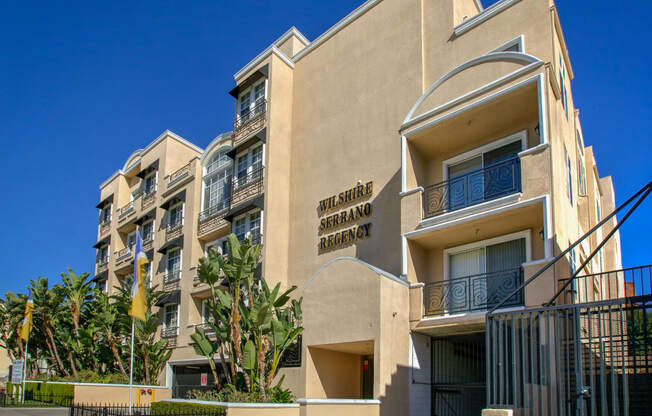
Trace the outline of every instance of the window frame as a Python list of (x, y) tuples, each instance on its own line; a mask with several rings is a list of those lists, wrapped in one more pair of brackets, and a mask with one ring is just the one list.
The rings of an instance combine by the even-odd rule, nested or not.
[[(234, 188), (242, 187), (243, 186), (254, 181), (255, 179), (246, 180), (248, 177), (255, 172), (252, 161), (253, 159), (253, 152), (260, 148), (261, 164), (257, 170), (262, 170), (265, 166), (265, 147), (264, 143), (259, 143), (243, 150), (236, 154), (234, 158), (232, 180), (235, 185)], [(240, 158), (246, 155), (247, 158), (246, 163), (245, 175), (242, 183), (240, 183), (239, 173), (239, 169), (241, 165)]]
[(574, 194), (572, 180), (572, 162), (566, 146), (564, 146), (564, 150), (566, 170), (567, 194), (571, 207), (575, 206), (574, 205)]
[(174, 253), (178, 251), (179, 255), (178, 269), (179, 273), (179, 279), (177, 280), (181, 280), (182, 274), (182, 269), (183, 271), (182, 264), (183, 260), (182, 259), (183, 249), (181, 248), (172, 248), (166, 252), (165, 255), (165, 276), (170, 276), (170, 271), (169, 267), (170, 263), (170, 257), (171, 259), (170, 253)]
[(251, 216), (255, 214), (259, 213), (260, 217), (259, 226), (261, 239), (264, 234), (263, 226), (263, 222), (264, 215), (263, 217), (264, 210), (260, 209), (253, 209), (233, 218), (233, 232), (237, 238), (237, 234), (235, 231), (235, 225), (238, 220), (245, 219), (245, 228), (244, 239), (250, 237), (251, 233)]
[[(100, 209), (99, 221), (101, 225), (102, 224), (110, 223), (112, 220), (112, 203), (110, 203)], [(103, 220), (104, 215), (103, 215), (106, 211), (108, 218), (104, 219)]]
[(180, 325), (179, 321), (180, 313), (180, 305), (177, 303), (170, 303), (164, 305), (163, 310), (163, 318), (162, 322), (164, 331), (173, 327), (168, 326), (167, 320), (166, 318), (170, 309), (174, 309), (173, 314), (176, 315), (176, 335), (178, 335)]
[[(147, 196), (156, 192), (157, 191), (158, 181), (158, 170), (155, 170), (144, 177), (142, 181), (142, 188), (143, 196)], [(153, 188), (148, 193), (146, 190), (146, 186), (145, 186), (148, 179), (154, 177)]]
[[(266, 77), (248, 87), (238, 95), (236, 102), (236, 112), (238, 119), (242, 122), (249, 120), (254, 115), (254, 110), (256, 106), (256, 101), (255, 94), (256, 88), (262, 84), (264, 84), (264, 92), (262, 97), (265, 101), (267, 99), (268, 89), (268, 81)], [(247, 106), (248, 112), (244, 117), (242, 113), (243, 109), (241, 103), (242, 98), (245, 97), (246, 95), (249, 101)]]
[[(185, 225), (184, 224), (184, 220), (185, 202), (181, 201), (178, 202), (170, 206), (167, 213), (167, 227), (166, 227), (168, 230), (180, 225), (181, 226)], [(172, 224), (171, 221), (173, 211), (178, 208), (180, 208), (180, 219), (179, 223)]]
[[(144, 221), (140, 227), (139, 228), (140, 233), (141, 231), (141, 236), (143, 240), (143, 244), (147, 243), (150, 241), (154, 242), (155, 236), (155, 219), (149, 219), (151, 220)], [(151, 240), (148, 240), (143, 232), (144, 228), (145, 229), (146, 225), (150, 225), (150, 223), (152, 228), (151, 231)]]

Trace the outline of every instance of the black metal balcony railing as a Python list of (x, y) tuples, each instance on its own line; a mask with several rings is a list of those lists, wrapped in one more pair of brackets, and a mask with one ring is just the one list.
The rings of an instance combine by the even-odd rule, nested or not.
[[(487, 310), (499, 303), (506, 296), (512, 291), (519, 287), (523, 280), (523, 272), (521, 268), (481, 274), (429, 283), (424, 286), (423, 296), (426, 316), (450, 314)], [(522, 290), (509, 299), (504, 305), (505, 307), (523, 305), (524, 297)]]
[(116, 255), (116, 262), (119, 262), (132, 256), (132, 247), (125, 247), (117, 252)]
[(244, 176), (233, 178), (232, 187), (231, 207), (236, 206), (245, 201), (257, 196), (262, 195), (264, 191), (263, 187), (264, 167), (260, 167)]
[(166, 229), (166, 233), (171, 233), (176, 231), (182, 228), (183, 224), (181, 219), (167, 225)]
[(168, 271), (164, 276), (163, 282), (165, 286), (166, 285), (179, 281), (181, 277), (181, 270), (179, 269), (173, 269), (175, 270)]
[(200, 212), (199, 217), (200, 222), (208, 220), (226, 212), (230, 206), (230, 199), (222, 200), (215, 205), (208, 208)]
[(178, 334), (178, 326), (169, 326), (161, 329), (161, 338), (169, 338), (176, 337)]
[(123, 219), (126, 215), (134, 211), (134, 201), (132, 201), (120, 208), (119, 219)]
[(192, 174), (192, 170), (191, 168), (193, 160), (176, 171), (169, 175), (167, 187), (170, 188), (174, 185)]
[(443, 213), (457, 210), (521, 191), (520, 158), (514, 157), (450, 179), (424, 188), (423, 204), (424, 218), (435, 216)]
[(253, 170), (245, 175), (239, 177), (235, 176), (233, 179), (233, 191), (234, 193), (252, 184), (256, 183), (263, 178), (264, 174), (264, 167), (260, 167)]
[(236, 115), (234, 122), (234, 134), (236, 134), (243, 128), (250, 123), (259, 119), (265, 117), (266, 108), (267, 104), (266, 99), (262, 98), (257, 100), (254, 106), (250, 109), (242, 112)]
[[(576, 280), (566, 287), (563, 301), (568, 304), (610, 300), (635, 297), (652, 293), (652, 265), (646, 265), (632, 268), (578, 276), (574, 279)], [(570, 279), (560, 279), (561, 286)]]

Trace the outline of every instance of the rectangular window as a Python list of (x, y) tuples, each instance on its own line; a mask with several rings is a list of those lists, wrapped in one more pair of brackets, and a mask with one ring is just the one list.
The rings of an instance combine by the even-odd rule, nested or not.
[(107, 293), (107, 281), (105, 280), (101, 280), (97, 282), (96, 287), (99, 291), (103, 293)]
[(265, 108), (264, 101), (266, 94), (266, 82), (264, 80), (241, 93), (238, 100), (238, 112), (240, 120), (243, 122), (247, 120), (254, 115), (264, 111)]
[(572, 174), (572, 166), (570, 157), (566, 148), (564, 148), (566, 161), (567, 179), (567, 185), (568, 195), (571, 207), (572, 205), (573, 207), (574, 200), (573, 202), (573, 197)]
[(100, 264), (104, 264), (108, 262), (109, 254), (109, 249), (108, 244), (104, 246), (100, 247), (98, 251), (98, 261)]
[(174, 228), (182, 225), (183, 213), (183, 205), (184, 204), (180, 203), (170, 208), (168, 216), (168, 228)]
[(249, 149), (244, 153), (238, 156), (236, 160), (236, 187), (240, 187), (245, 185), (262, 177), (263, 159), (263, 146), (261, 145)]
[(145, 223), (141, 226), (141, 236), (143, 240), (144, 244), (146, 242), (152, 241), (154, 237), (154, 224), (153, 220), (152, 220)]
[(563, 61), (560, 55), (560, 69), (559, 69), (561, 95), (562, 103), (567, 120), (568, 118), (568, 109), (567, 94), (567, 90), (565, 84), (565, 71)]
[(251, 244), (260, 244), (262, 241), (262, 211), (256, 211), (254, 212), (250, 212), (235, 219), (233, 228), (235, 236), (241, 241), (246, 238), (250, 238)]
[(210, 312), (210, 307), (209, 309), (207, 301), (206, 299), (202, 301), (202, 324), (209, 323), (214, 323), (214, 318)]
[(579, 189), (579, 193), (582, 195), (586, 195), (587, 190), (586, 189), (586, 185), (585, 168), (583, 163), (582, 156), (578, 155), (577, 165), (578, 173)]
[(208, 256), (208, 253), (211, 248), (216, 249), (219, 254), (226, 255), (228, 254), (228, 247), (227, 240), (224, 236), (224, 238), (219, 239), (206, 244), (205, 249), (205, 253), (204, 251), (205, 256)]
[(175, 249), (168, 251), (167, 255), (166, 270), (167, 280), (176, 280), (180, 278), (181, 266), (181, 249)]
[(173, 329), (178, 328), (178, 304), (169, 304), (164, 306), (164, 316), (163, 323), (164, 329), (175, 330)]
[(156, 184), (157, 172), (152, 172), (152, 173), (145, 177), (145, 178), (143, 182), (143, 191), (144, 195), (148, 195), (156, 191)]
[(111, 209), (112, 205), (108, 205), (104, 207), (103, 207), (100, 212), (100, 223), (104, 224), (105, 223), (109, 222), (111, 219)]

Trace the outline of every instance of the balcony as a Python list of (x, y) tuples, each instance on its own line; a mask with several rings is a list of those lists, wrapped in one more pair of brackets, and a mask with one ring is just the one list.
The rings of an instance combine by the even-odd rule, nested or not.
[(234, 177), (233, 180), (232, 196), (231, 203), (232, 208), (258, 196), (263, 194), (264, 190), (263, 178), (264, 176), (264, 166), (249, 173), (245, 176), (240, 178)]
[(143, 238), (143, 249), (144, 251), (148, 251), (152, 249), (153, 245), (153, 239), (154, 241), (153, 235), (148, 236), (144, 237)]
[(117, 251), (116, 252), (115, 263), (119, 268), (123, 267), (127, 264), (130, 264), (130, 261), (133, 257), (133, 253), (131, 247), (126, 247), (122, 249)]
[(193, 164), (197, 158), (193, 158), (191, 161), (176, 171), (169, 175), (165, 193), (163, 194), (164, 196), (169, 194), (175, 189), (179, 188), (181, 185), (186, 183), (194, 177), (194, 173)]
[[(520, 268), (504, 271), (487, 273), (440, 281), (426, 284), (423, 289), (424, 316), (438, 316), (487, 310), (501, 302), (505, 296), (518, 287), (523, 281), (523, 270)], [(524, 304), (524, 295), (521, 291), (505, 302), (504, 307), (520, 306)]]
[(96, 274), (99, 274), (107, 270), (109, 261), (108, 256), (107, 258), (101, 259), (98, 261), (97, 266), (97, 270)]
[(520, 160), (517, 156), (477, 170), (457, 176), (451, 179), (426, 187), (423, 194), (423, 217), (427, 218), (468, 207), (516, 193), (521, 192), (521, 177)]
[(173, 338), (178, 336), (178, 326), (167, 326), (169, 327), (162, 328), (161, 331), (161, 338)]
[(177, 269), (166, 272), (163, 278), (163, 290), (167, 292), (172, 291), (178, 289), (180, 285), (181, 273), (181, 269)]
[(179, 237), (182, 233), (183, 227), (183, 223), (180, 221), (177, 222), (172, 224), (168, 224), (166, 228), (166, 236), (165, 240), (166, 242), (170, 241), (175, 238)]
[(118, 219), (121, 222), (125, 220), (125, 219), (135, 213), (135, 201), (132, 201), (122, 207), (118, 210), (119, 214)]
[(110, 220), (106, 220), (106, 221), (100, 223), (99, 227), (100, 229), (100, 236), (103, 236), (107, 234), (110, 230), (111, 225), (111, 221)]
[(156, 198), (156, 189), (150, 189), (152, 190), (145, 191), (142, 196), (141, 203), (141, 210), (145, 210), (151, 206), (154, 205)]
[[(652, 265), (645, 265), (637, 267), (578, 276), (565, 289), (560, 299), (566, 304), (593, 302), (635, 297), (652, 293)], [(561, 287), (566, 284), (569, 279), (559, 279), (559, 286)]]
[(204, 210), (200, 212), (198, 222), (198, 236), (203, 236), (207, 234), (221, 229), (229, 224), (225, 217), (225, 216), (229, 209), (230, 205), (230, 200), (227, 200), (217, 205)]
[(265, 99), (259, 99), (251, 110), (241, 114), (236, 115), (234, 122), (233, 134), (234, 136), (234, 147), (237, 147), (250, 137), (252, 135), (256, 133), (265, 127), (267, 103)]

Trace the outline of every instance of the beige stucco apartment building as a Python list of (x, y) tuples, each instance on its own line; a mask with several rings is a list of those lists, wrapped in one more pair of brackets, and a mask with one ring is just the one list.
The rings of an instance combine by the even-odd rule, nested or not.
[[(160, 305), (161, 333), (175, 348), (164, 379), (177, 388), (198, 384), (206, 362), (188, 343), (196, 325), (202, 325), (202, 301), (208, 293), (195, 279), (198, 260), (210, 246), (219, 248), (229, 231), (263, 244), (262, 273), (269, 281), (298, 286), (297, 295), (304, 297), (304, 330), (298, 359), (281, 371), (298, 399), (378, 399), (382, 415), (471, 413), (484, 407), (484, 313), (615, 208), (611, 178), (599, 176), (591, 147), (586, 147), (570, 88), (574, 74), (555, 6), (551, 0), (501, 0), (484, 9), (474, 0), (368, 0), (312, 42), (293, 27), (235, 73), (233, 131), (221, 134), (204, 149), (167, 130), (132, 156), (101, 185), (95, 280), (100, 288), (110, 288), (132, 273), (133, 231), (141, 230), (151, 262), (151, 280), (169, 293)], [(559, 281), (584, 260), (598, 241), (591, 239), (505, 305), (512, 308), (541, 304), (556, 292)], [(587, 273), (621, 268), (619, 239), (615, 237), (587, 267)], [(601, 296), (597, 287), (586, 293), (577, 288), (575, 296), (587, 298)]]

